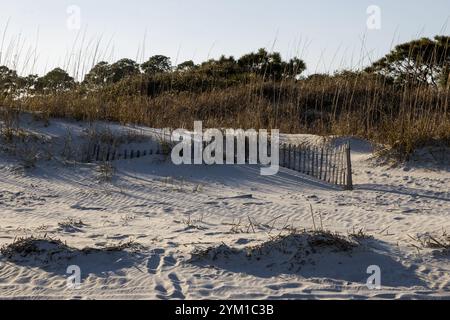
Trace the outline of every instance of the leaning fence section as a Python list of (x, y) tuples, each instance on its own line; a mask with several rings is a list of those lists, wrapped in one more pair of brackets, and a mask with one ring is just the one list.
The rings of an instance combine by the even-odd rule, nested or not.
[(316, 147), (300, 145), (286, 144), (280, 145), (280, 166), (286, 168), (290, 169), (326, 182), (331, 184), (341, 186), (348, 190), (352, 190), (353, 186), (350, 145), (347, 144), (337, 148), (329, 147)]
[[(281, 144), (279, 147), (279, 166), (296, 171), (333, 185), (341, 186), (347, 190), (352, 190), (353, 186), (351, 156), (350, 144), (346, 144), (339, 147), (323, 146), (319, 147), (315, 146), (288, 144)], [(124, 160), (140, 158), (153, 155), (168, 155), (171, 151), (171, 143), (156, 143), (147, 149), (131, 148), (122, 149), (102, 144), (93, 144), (88, 148), (85, 161), (90, 162)], [(247, 164), (261, 164), (259, 151), (261, 147), (259, 143), (259, 139), (254, 139), (256, 145), (251, 145), (250, 139), (246, 137), (243, 144), (245, 152), (242, 156)], [(238, 154), (238, 143), (236, 137), (232, 146), (235, 163), (239, 159)], [(225, 138), (223, 142), (224, 160), (228, 147)], [(266, 146), (268, 148), (267, 155), (271, 156), (271, 148), (269, 140)], [(192, 159), (192, 163), (195, 163), (194, 155), (195, 155), (193, 144), (191, 153)], [(250, 151), (251, 147), (256, 152), (256, 156), (250, 157)], [(207, 147), (206, 142), (202, 141), (202, 151)]]
[(156, 144), (146, 149), (137, 147), (135, 148), (132, 147), (128, 148), (118, 148), (106, 145), (98, 144), (92, 144), (88, 149), (85, 155), (84, 162), (106, 162), (120, 160), (125, 160), (136, 159), (154, 155), (167, 155), (170, 151), (166, 145), (162, 144)]

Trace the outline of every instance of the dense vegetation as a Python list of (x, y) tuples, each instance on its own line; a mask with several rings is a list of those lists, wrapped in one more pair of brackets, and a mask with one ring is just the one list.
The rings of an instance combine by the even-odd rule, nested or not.
[(344, 134), (360, 136), (384, 143), (396, 148), (404, 156), (408, 156), (415, 148), (432, 143), (450, 144), (449, 82), (450, 64), (449, 37), (438, 36), (433, 39), (424, 38), (399, 45), (384, 57), (364, 70), (354, 71), (340, 71), (333, 74), (314, 74), (307, 77), (301, 76), (307, 67), (302, 60), (296, 58), (284, 61), (279, 53), (270, 53), (263, 49), (245, 55), (238, 59), (224, 56), (198, 64), (188, 60), (174, 67), (168, 57), (156, 55), (141, 65), (130, 59), (123, 59), (111, 64), (104, 62), (97, 63), (81, 82), (77, 82), (65, 71), (58, 68), (41, 77), (34, 75), (23, 77), (5, 66), (0, 67), (0, 104), (18, 110), (26, 110), (40, 113), (47, 117), (63, 117), (92, 121), (101, 119), (126, 123), (139, 123), (157, 127), (191, 127), (195, 120), (203, 120), (206, 126), (256, 128), (278, 128), (285, 132), (308, 132), (322, 134)]

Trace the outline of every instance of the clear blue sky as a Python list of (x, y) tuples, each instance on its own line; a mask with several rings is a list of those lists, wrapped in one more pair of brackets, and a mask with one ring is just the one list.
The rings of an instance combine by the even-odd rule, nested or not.
[[(331, 72), (339, 68), (366, 64), (389, 51), (392, 45), (422, 36), (431, 36), (437, 34), (449, 34), (450, 0), (435, 0), (431, 1), (417, 0), (317, 0), (313, 1), (291, 0), (168, 0), (161, 1), (141, 0), (15, 0), (1, 0), (0, 21), (0, 41), (8, 19), (9, 23), (3, 48), (3, 63), (14, 64), (14, 54), (18, 52), (18, 70), (23, 73), (31, 72), (42, 73), (56, 66), (66, 67), (70, 73), (74, 73), (77, 57), (81, 46), (83, 51), (81, 65), (88, 69), (94, 61), (93, 51), (101, 36), (99, 53), (96, 60), (114, 60), (125, 57), (141, 60), (155, 54), (163, 54), (171, 57), (174, 63), (192, 59), (197, 62), (223, 54), (237, 56), (264, 47), (278, 51), (286, 58), (296, 55), (304, 59), (310, 72)], [(381, 30), (368, 30), (366, 22), (369, 16), (366, 11), (369, 5), (377, 5), (381, 10)], [(70, 5), (77, 5), (81, 11), (81, 31), (71, 30), (66, 26), (71, 15), (66, 12)], [(37, 60), (33, 70), (31, 66), (35, 56)], [(36, 47), (38, 55), (33, 54)]]

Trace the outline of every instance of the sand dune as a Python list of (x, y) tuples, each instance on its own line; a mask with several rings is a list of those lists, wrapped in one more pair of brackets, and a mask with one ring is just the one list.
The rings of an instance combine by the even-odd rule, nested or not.
[[(363, 142), (354, 140), (355, 191), (345, 191), (283, 168), (277, 176), (261, 177), (256, 166), (175, 166), (162, 156), (150, 156), (139, 159), (115, 161), (112, 181), (99, 181), (97, 164), (66, 163), (60, 159), (38, 161), (34, 169), (17, 170), (21, 163), (4, 153), (0, 158), (0, 245), (9, 245), (18, 237), (29, 237), (59, 239), (70, 249), (70, 254), (58, 254), (55, 259), (44, 259), (50, 250), (44, 246), (38, 253), (12, 257), (0, 256), (0, 298), (65, 299), (220, 299), (375, 298), (450, 298), (450, 273), (449, 254), (438, 248), (416, 248), (420, 244), (413, 241), (418, 235), (431, 234), (437, 237), (450, 229), (450, 173), (447, 167), (434, 170), (421, 166), (391, 168), (371, 162), (372, 149)], [(345, 236), (360, 229), (372, 237), (348, 252), (318, 250), (298, 268), (287, 268), (300, 244), (284, 252), (270, 251), (259, 259), (248, 259), (245, 254), (249, 248), (260, 246), (278, 236), (288, 234), (295, 228), (301, 230), (314, 228), (314, 224)], [(55, 146), (61, 145), (64, 134), (70, 129), (76, 138), (87, 125), (54, 120), (48, 128), (30, 124), (30, 129), (49, 138)], [(208, 257), (193, 263), (193, 252), (222, 246), (238, 254), (221, 254), (215, 259)], [(381, 290), (369, 290), (366, 285), (369, 265), (378, 265), (381, 269)], [(67, 287), (67, 266), (78, 265), (81, 271), (81, 287), (77, 289)], [(138, 246), (108, 252), (109, 247), (131, 242)], [(126, 128), (150, 135), (154, 130), (143, 128)], [(86, 253), (86, 247), (97, 249)]]

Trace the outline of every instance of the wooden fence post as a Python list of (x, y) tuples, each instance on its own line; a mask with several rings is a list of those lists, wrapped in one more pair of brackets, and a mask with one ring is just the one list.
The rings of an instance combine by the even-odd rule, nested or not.
[(304, 147), (302, 147), (302, 156), (301, 154), (302, 162), (301, 167), (302, 173), (306, 173), (306, 148)]
[(345, 162), (344, 164), (345, 158), (345, 146), (343, 146), (341, 147), (340, 158), (340, 167), (339, 176), (340, 184), (343, 186), (345, 186), (344, 178), (345, 172), (345, 167), (344, 169)]
[(306, 147), (305, 152), (305, 174), (309, 175), (311, 173), (310, 166), (310, 148), (308, 147)]
[(314, 177), (317, 178), (319, 177), (319, 149), (318, 147), (314, 147), (314, 167), (315, 172)]
[(245, 164), (248, 164), (249, 162), (249, 137), (247, 136), (245, 136), (245, 145), (244, 143), (245, 147)]
[(346, 186), (346, 190), (353, 190), (352, 170), (351, 159), (351, 151), (350, 144), (347, 144), (345, 151), (346, 151), (346, 159), (347, 173)]
[(331, 183), (334, 184), (338, 184), (338, 182), (336, 176), (336, 163), (338, 160), (338, 152), (337, 154), (336, 150), (333, 150), (332, 161), (331, 160), (332, 165), (331, 178), (332, 176)]
[(97, 145), (96, 155), (95, 159), (97, 160), (95, 161), (99, 161), (100, 146), (101, 145)]
[(342, 146), (339, 150), (338, 155), (338, 160), (337, 165), (338, 163), (337, 172), (337, 183), (338, 185), (342, 185), (341, 180), (342, 167), (343, 157), (343, 152)]
[(291, 144), (289, 144), (288, 149), (288, 163), (287, 168), (291, 169), (291, 158), (292, 148)]
[(296, 170), (296, 165), (297, 153), (296, 155), (297, 151), (297, 147), (295, 144), (293, 147), (293, 164), (292, 169), (295, 170)]
[(322, 146), (321, 150), (320, 159), (319, 179), (322, 179), (323, 175), (323, 171), (324, 155), (324, 150)]
[(256, 164), (260, 164), (260, 155), (259, 157), (260, 151), (260, 143), (259, 145), (260, 138), (258, 133), (256, 136), (257, 141), (256, 144)]

